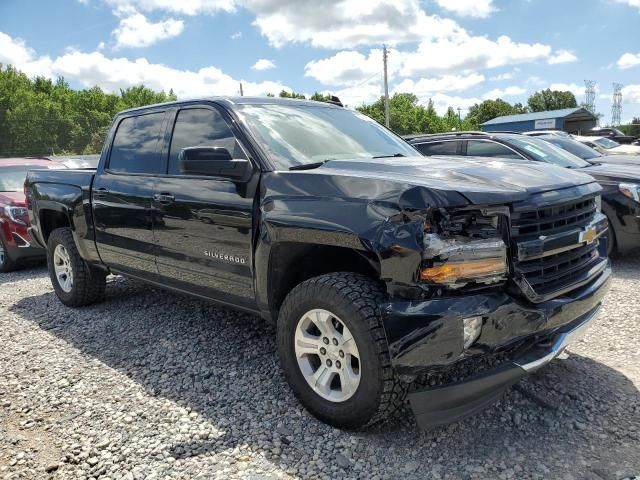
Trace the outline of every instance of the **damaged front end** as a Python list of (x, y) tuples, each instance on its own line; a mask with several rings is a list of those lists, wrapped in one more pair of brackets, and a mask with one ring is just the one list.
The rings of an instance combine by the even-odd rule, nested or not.
[[(423, 427), (445, 424), (474, 413), (492, 402), (510, 385), (527, 373), (544, 365), (558, 356), (568, 343), (578, 337), (595, 317), (610, 282), (611, 271), (606, 258), (606, 244), (600, 238), (604, 231), (601, 215), (590, 207), (598, 201), (594, 193), (586, 192), (591, 198), (583, 199), (574, 207), (571, 201), (538, 214), (540, 224), (550, 221), (549, 235), (523, 235), (523, 229), (514, 231), (512, 213), (519, 219), (523, 217), (518, 208), (474, 206), (426, 209), (390, 219), (383, 240), (382, 271), (390, 293), (389, 302), (383, 306), (383, 319), (393, 366), (403, 380), (413, 384), (409, 398), (419, 424)], [(533, 268), (541, 269), (536, 275), (553, 285), (542, 295), (535, 296), (523, 287), (521, 272), (531, 272)], [(523, 263), (518, 257), (532, 244), (543, 245), (534, 258), (539, 263)], [(462, 376), (457, 373), (463, 364), (483, 371)], [(500, 356), (500, 362), (482, 370), (483, 361), (493, 356)], [(555, 237), (566, 239), (562, 251), (552, 249)], [(411, 275), (393, 276), (402, 262)], [(428, 381), (436, 377), (449, 378), (436, 387)], [(561, 216), (562, 228), (555, 227), (559, 222), (551, 214)]]

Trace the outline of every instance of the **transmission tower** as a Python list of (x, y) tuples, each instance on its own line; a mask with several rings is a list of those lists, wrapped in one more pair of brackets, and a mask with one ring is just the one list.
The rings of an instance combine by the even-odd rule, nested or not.
[(596, 93), (595, 89), (596, 85), (596, 82), (591, 80), (584, 80), (585, 88), (585, 108), (590, 112), (595, 115), (595, 99)]
[(623, 85), (618, 83), (613, 83), (613, 92), (611, 116), (611, 122), (612, 126), (616, 126), (620, 125), (621, 121), (622, 113), (622, 89)]

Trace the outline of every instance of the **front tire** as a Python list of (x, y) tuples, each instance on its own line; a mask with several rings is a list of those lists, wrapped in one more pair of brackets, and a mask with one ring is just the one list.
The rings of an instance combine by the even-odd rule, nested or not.
[(339, 428), (355, 429), (371, 425), (383, 420), (401, 406), (406, 395), (407, 387), (398, 381), (391, 366), (386, 337), (382, 326), (379, 306), (384, 300), (384, 292), (379, 283), (362, 275), (351, 273), (332, 273), (307, 280), (293, 289), (285, 299), (279, 314), (277, 336), (280, 359), (286, 377), (295, 395), (312, 414), (324, 422)]
[(103, 299), (106, 283), (106, 273), (99, 269), (92, 267), (83, 260), (78, 251), (70, 227), (56, 229), (51, 232), (47, 244), (47, 263), (50, 277), (55, 293), (63, 304), (73, 307), (88, 305)]
[(16, 262), (10, 258), (8, 250), (1, 236), (0, 237), (0, 272), (7, 273), (16, 270), (17, 266), (18, 266)]

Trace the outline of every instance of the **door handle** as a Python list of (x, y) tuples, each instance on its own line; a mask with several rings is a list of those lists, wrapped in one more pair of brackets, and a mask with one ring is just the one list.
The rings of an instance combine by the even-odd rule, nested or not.
[(163, 204), (171, 203), (175, 201), (175, 196), (169, 193), (160, 193), (158, 194), (154, 194), (153, 197), (154, 200), (160, 203), (165, 203)]
[(103, 187), (94, 190), (94, 197), (98, 198), (102, 198), (106, 196), (106, 195), (110, 193), (108, 189)]

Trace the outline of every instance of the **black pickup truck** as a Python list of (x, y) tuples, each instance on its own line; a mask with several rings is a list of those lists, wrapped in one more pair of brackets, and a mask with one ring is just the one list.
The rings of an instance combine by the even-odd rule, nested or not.
[(357, 428), (381, 421), (408, 398), (421, 427), (444, 424), (482, 409), (519, 378), (553, 360), (595, 318), (611, 277), (604, 236), (608, 223), (598, 208), (601, 188), (591, 176), (543, 164), (498, 162), (442, 158), (428, 163), (406, 142), (362, 114), (333, 105), (303, 101), (240, 97), (169, 103), (119, 113), (109, 131), (97, 170), (31, 171), (25, 185), (33, 238), (47, 248), (49, 272), (57, 297), (68, 306), (82, 306), (102, 299), (107, 273), (121, 274), (257, 314), (277, 324), (277, 344), (284, 373), (298, 399), (317, 417), (337, 427)]

